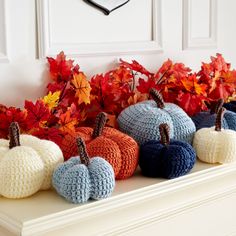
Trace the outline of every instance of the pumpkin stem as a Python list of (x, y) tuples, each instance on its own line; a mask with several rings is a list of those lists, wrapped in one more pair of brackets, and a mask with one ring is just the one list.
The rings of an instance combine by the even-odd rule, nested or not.
[(156, 103), (158, 108), (163, 109), (165, 107), (163, 97), (161, 95), (156, 89), (152, 88), (151, 88), (149, 92), (150, 95)]
[(80, 157), (81, 163), (87, 166), (90, 164), (90, 159), (87, 152), (85, 143), (83, 139), (79, 137), (78, 136), (77, 141), (78, 150)]
[(222, 107), (221, 107), (217, 113), (215, 124), (215, 131), (221, 131), (222, 125), (222, 121), (224, 114), (224, 113), (226, 109)]
[(159, 130), (161, 138), (161, 143), (166, 146), (168, 146), (170, 143), (170, 129), (168, 124), (166, 123), (164, 123), (159, 126)]
[(12, 122), (9, 127), (9, 140), (10, 138), (9, 147), (11, 149), (17, 146), (20, 146), (20, 131), (19, 126), (17, 122)]
[(221, 98), (220, 98), (215, 105), (211, 107), (210, 112), (212, 114), (217, 114), (219, 110), (223, 107), (224, 104), (224, 100)]
[(102, 133), (107, 121), (107, 114), (104, 112), (102, 112), (98, 114), (95, 121), (95, 124), (93, 132), (92, 137), (95, 138), (99, 137)]

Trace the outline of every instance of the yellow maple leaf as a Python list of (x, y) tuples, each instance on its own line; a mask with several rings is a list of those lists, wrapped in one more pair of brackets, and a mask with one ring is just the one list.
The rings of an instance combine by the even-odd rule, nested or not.
[(76, 90), (76, 95), (75, 95), (78, 99), (78, 104), (83, 104), (81, 103), (89, 104), (90, 102), (90, 94), (91, 88), (89, 82), (88, 82), (86, 77), (84, 73), (80, 72), (80, 73), (74, 75), (73, 78), (72, 83), (74, 86)]
[(57, 91), (53, 93), (51, 91), (47, 94), (49, 95), (44, 96), (42, 100), (43, 100), (44, 104), (48, 106), (50, 110), (57, 106), (58, 104), (61, 92), (59, 91)]

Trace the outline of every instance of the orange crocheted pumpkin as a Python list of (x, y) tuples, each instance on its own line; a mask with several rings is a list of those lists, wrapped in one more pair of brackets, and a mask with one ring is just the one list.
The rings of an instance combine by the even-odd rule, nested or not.
[(107, 119), (106, 113), (101, 112), (96, 118), (95, 125), (94, 129), (87, 127), (80, 127), (78, 128), (75, 136), (66, 137), (63, 142), (65, 159), (69, 159), (71, 157), (76, 155), (78, 151), (76, 144), (76, 136), (82, 138), (86, 143), (89, 156), (101, 156), (111, 164), (113, 168), (115, 173), (116, 179), (125, 179), (132, 176), (138, 164), (139, 147), (135, 140), (129, 136), (113, 128), (105, 127)]

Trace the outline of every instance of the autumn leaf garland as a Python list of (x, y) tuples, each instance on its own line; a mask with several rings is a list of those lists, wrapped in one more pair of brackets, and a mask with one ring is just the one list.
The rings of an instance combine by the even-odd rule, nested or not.
[(182, 63), (175, 63), (169, 59), (154, 73), (149, 71), (135, 60), (130, 63), (120, 60), (118, 67), (103, 74), (99, 74), (94, 76), (89, 80), (86, 76), (80, 69), (79, 65), (75, 65), (73, 60), (68, 60), (62, 51), (54, 58), (48, 57), (49, 71), (52, 80), (47, 86), (47, 93), (44, 97), (40, 98), (34, 103), (31, 101), (25, 101), (24, 109), (0, 105), (0, 138), (7, 138), (9, 124), (13, 121), (17, 121), (20, 125), (22, 133), (29, 133), (40, 138), (51, 140), (61, 146), (67, 145), (76, 135), (76, 129), (81, 125), (93, 125), (94, 119), (99, 112), (103, 111), (108, 113), (108, 125), (115, 127), (117, 117), (122, 110), (131, 105), (144, 100), (149, 99), (149, 90), (154, 87), (161, 92), (166, 102), (176, 103), (186, 111), (190, 116), (207, 109), (206, 105), (222, 98), (227, 101), (235, 96), (236, 80), (236, 71), (231, 69), (230, 64), (225, 61), (221, 54), (216, 54), (216, 57), (211, 57), (210, 63), (202, 63), (201, 70), (196, 73)]

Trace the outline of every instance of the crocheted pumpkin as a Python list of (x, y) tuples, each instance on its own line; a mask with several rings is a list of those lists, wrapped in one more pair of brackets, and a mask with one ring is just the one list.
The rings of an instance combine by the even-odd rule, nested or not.
[(225, 130), (221, 129), (222, 121), (225, 109), (224, 108), (220, 108), (217, 114), (215, 125), (215, 127), (199, 129), (196, 133), (194, 137), (193, 143), (193, 147), (195, 148), (198, 158), (204, 162), (211, 163), (228, 163), (236, 161), (236, 132), (232, 130)]
[(181, 141), (192, 142), (193, 135), (196, 130), (193, 121), (188, 116), (181, 108), (174, 104), (170, 103), (164, 103), (162, 96), (155, 89), (151, 89), (150, 94), (154, 100), (150, 100), (146, 101), (130, 106), (122, 111), (118, 118), (118, 122), (120, 130), (134, 138), (140, 145), (150, 140), (160, 140), (160, 135), (159, 130), (155, 128), (163, 123), (167, 123), (170, 128), (170, 137)]
[(169, 132), (170, 132), (169, 126), (166, 124), (162, 124), (159, 126), (159, 130), (161, 137), (161, 141), (152, 140), (140, 146), (140, 157), (139, 164), (142, 171), (143, 175), (150, 177), (160, 177), (170, 179), (178, 177), (187, 174), (193, 167), (195, 163), (196, 159), (196, 154), (194, 150), (191, 145), (185, 142), (174, 140), (170, 140)]
[[(107, 117), (106, 113), (101, 112), (96, 118), (95, 125), (94, 129), (87, 127), (79, 127), (77, 130), (77, 136), (83, 138), (86, 143), (89, 156), (100, 156), (102, 157), (111, 164), (114, 170), (116, 179), (125, 179), (133, 175), (136, 169), (138, 164), (139, 148), (137, 144), (134, 139), (123, 133), (113, 128), (105, 127)], [(72, 140), (67, 140), (63, 140), (68, 147), (64, 153), (65, 157), (70, 157), (76, 155), (77, 149), (76, 142)]]
[[(210, 111), (205, 112), (201, 112), (194, 116), (192, 119), (196, 126), (197, 131), (198, 130), (202, 128), (207, 128), (214, 126), (217, 114), (217, 113), (222, 107), (224, 103), (223, 99), (219, 99), (216, 105), (211, 108)], [(222, 121), (222, 125), (224, 129), (231, 129), (236, 131), (236, 114), (233, 112), (225, 110), (224, 117)]]
[(64, 163), (59, 165), (54, 172), (53, 177), (53, 185), (58, 193), (69, 201), (73, 203), (82, 203), (86, 202), (90, 198), (98, 200), (106, 198), (112, 194), (115, 185), (115, 181), (114, 172), (111, 165), (105, 160), (101, 157), (95, 157), (89, 158), (86, 149), (84, 141), (78, 137), (77, 142), (80, 156), (74, 157)]
[(22, 198), (30, 196), (40, 190), (45, 190), (51, 188), (51, 177), (56, 166), (63, 161), (63, 155), (59, 147), (53, 142), (39, 139), (30, 135), (20, 135), (18, 123), (14, 122), (10, 124), (9, 133), (10, 141), (4, 139), (0, 139), (0, 195), (9, 198)]
[(236, 101), (232, 101), (228, 103), (226, 103), (225, 102), (224, 107), (228, 110), (233, 112), (236, 113)]

